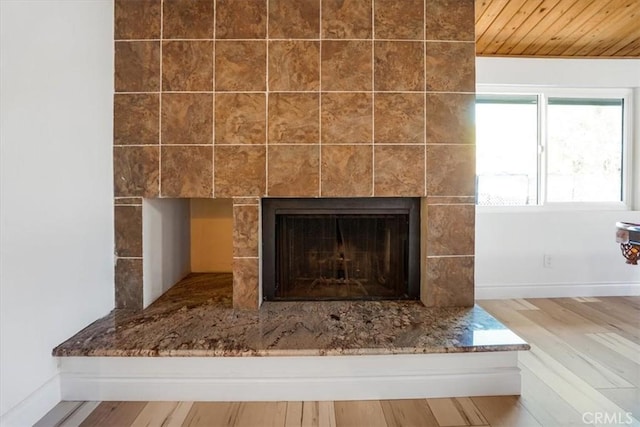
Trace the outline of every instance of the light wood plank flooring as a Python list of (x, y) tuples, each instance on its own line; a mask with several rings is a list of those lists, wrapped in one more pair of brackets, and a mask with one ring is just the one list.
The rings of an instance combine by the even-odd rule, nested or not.
[(119, 426), (190, 426), (359, 426), (372, 427), (421, 426), (507, 426), (640, 425), (640, 297), (608, 297), (604, 298), (580, 298), (497, 300), (479, 301), (480, 305), (512, 329), (531, 344), (531, 351), (521, 353), (522, 395), (518, 396), (367, 401), (284, 402), (62, 402), (42, 419), (36, 426)]

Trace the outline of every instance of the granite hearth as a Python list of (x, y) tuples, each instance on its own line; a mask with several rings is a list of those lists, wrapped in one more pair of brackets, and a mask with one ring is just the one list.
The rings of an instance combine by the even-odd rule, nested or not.
[(78, 356), (170, 356), (174, 357), (293, 356), (380, 355), (405, 354), (484, 352), (528, 350), (530, 346), (480, 307), (425, 308), (420, 301), (332, 301), (310, 302), (265, 302), (258, 311), (232, 309), (232, 279), (230, 274), (190, 274), (143, 311), (116, 309), (105, 317), (96, 321), (54, 349), (52, 355), (61, 357)]
[(346, 400), (503, 395), (520, 395), (521, 384), (517, 352), (530, 349), (525, 342), (480, 307), (425, 307), (421, 301), (310, 301), (264, 302), (258, 310), (240, 310), (233, 307), (233, 278), (229, 273), (189, 274), (144, 310), (117, 309), (86, 327), (52, 350), (60, 368), (61, 395), (64, 400), (227, 401)]

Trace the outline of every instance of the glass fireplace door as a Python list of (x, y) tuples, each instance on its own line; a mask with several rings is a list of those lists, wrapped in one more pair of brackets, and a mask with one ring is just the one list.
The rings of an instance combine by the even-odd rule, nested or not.
[(288, 199), (266, 198), (262, 201), (262, 290), (264, 300), (326, 300), (417, 299), (419, 295), (420, 200), (416, 198), (348, 198)]
[(279, 299), (394, 299), (406, 297), (408, 276), (408, 215), (344, 214), (327, 215), (278, 215), (276, 219), (276, 259), (277, 267), (275, 297)]

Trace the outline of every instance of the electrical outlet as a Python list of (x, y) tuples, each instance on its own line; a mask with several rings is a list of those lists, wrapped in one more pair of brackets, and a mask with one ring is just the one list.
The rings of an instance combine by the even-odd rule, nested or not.
[(546, 268), (552, 268), (552, 256), (548, 254), (544, 254), (543, 257), (543, 267)]

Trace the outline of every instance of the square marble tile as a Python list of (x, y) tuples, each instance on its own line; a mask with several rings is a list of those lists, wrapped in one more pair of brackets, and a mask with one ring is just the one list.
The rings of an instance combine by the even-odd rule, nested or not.
[(475, 150), (475, 146), (471, 144), (462, 145), (438, 144), (431, 144), (426, 147), (427, 159), (427, 194), (430, 196), (475, 196), (475, 170), (476, 163)]
[(454, 204), (434, 204), (427, 207), (427, 228), (428, 232), (427, 245), (427, 255), (432, 256), (455, 255), (474, 255), (475, 217), (475, 205), (471, 204), (464, 205)]
[(249, 145), (242, 146), (238, 145), (232, 146), (219, 145), (215, 147), (214, 169), (215, 181), (215, 197), (254, 196), (263, 196), (265, 193), (266, 175), (266, 151), (265, 146)]
[(474, 289), (474, 256), (468, 256), (464, 257), (427, 257), (424, 270), (426, 290), (424, 287), (421, 299), (427, 307), (461, 307), (465, 306), (469, 307), (473, 306), (475, 298)]
[(114, 148), (114, 195), (117, 197), (146, 197), (148, 198), (157, 197), (159, 193), (159, 146), (120, 146)]
[(228, 93), (221, 92), (216, 93), (215, 106), (215, 144), (266, 144), (266, 96), (262, 93)]
[(426, 0), (426, 40), (433, 40), (475, 41), (475, 0)]
[(461, 42), (457, 43), (445, 42), (426, 42), (426, 73), (427, 77), (426, 86), (428, 91), (461, 92), (475, 92), (475, 42)]
[(216, 91), (266, 91), (266, 41), (216, 41), (216, 53), (215, 64), (216, 70), (215, 83)]
[(319, 38), (320, 21), (320, 0), (269, 0), (269, 16), (268, 37), (272, 39), (315, 39)]
[(424, 195), (424, 182), (425, 178), (424, 159), (425, 150), (424, 146), (392, 145), (374, 146), (374, 196), (416, 197)]
[(215, 34), (217, 39), (262, 39), (266, 38), (267, 24), (267, 0), (216, 0), (216, 32)]
[(115, 70), (115, 92), (154, 92), (159, 90), (160, 84), (160, 44), (156, 41), (115, 41), (115, 48), (114, 64)]
[(372, 143), (373, 131), (373, 95), (369, 93), (340, 93), (335, 92), (331, 93), (322, 93), (321, 112), (322, 144), (349, 144)]
[(196, 144), (205, 145), (213, 143), (213, 94), (207, 93), (165, 93), (162, 97), (162, 119), (161, 124), (163, 145), (178, 144)]
[(322, 154), (321, 197), (371, 197), (373, 193), (373, 147), (369, 145), (323, 145), (321, 149)]
[(268, 196), (294, 197), (319, 197), (319, 145), (275, 145), (269, 147), (268, 158)]
[(209, 146), (163, 146), (161, 161), (161, 197), (190, 198), (209, 198), (214, 196), (212, 188), (213, 182), (213, 148)]
[(374, 138), (376, 143), (399, 143), (406, 144), (410, 143), (423, 144), (425, 137), (424, 133), (425, 129), (425, 99), (423, 93), (377, 93), (375, 97), (375, 107), (374, 111), (375, 119), (375, 136)]
[(373, 45), (371, 41), (365, 41), (361, 40), (353, 41), (334, 40), (330, 41), (323, 41), (322, 46), (322, 74), (321, 78), (323, 91), (368, 91), (372, 90), (372, 54)]
[(458, 144), (475, 144), (475, 94), (441, 93), (426, 93), (426, 142), (429, 144), (441, 143)]
[(114, 5), (114, 40), (121, 40), (160, 39), (161, 15), (161, 0), (139, 0), (135, 1), (127, 0), (115, 0)]
[(162, 30), (164, 39), (212, 39), (214, 31), (214, 1), (210, 0), (172, 0), (163, 2), (163, 26)]
[(270, 93), (268, 101), (268, 143), (271, 144), (315, 144), (319, 144), (319, 129), (320, 125), (319, 110), (319, 94), (315, 93)]
[(154, 145), (159, 143), (159, 117), (160, 103), (158, 94), (114, 94), (114, 145)]
[(374, 57), (375, 91), (425, 91), (424, 74), (424, 43), (412, 41), (376, 41), (374, 44)]
[(424, 0), (375, 0), (374, 22), (375, 36), (376, 39), (399, 39), (420, 40), (424, 40)]
[(322, 37), (325, 39), (372, 39), (372, 0), (322, 0)]
[(320, 42), (316, 41), (288, 40), (290, 41), (269, 41), (269, 91), (314, 91), (319, 89), (320, 85), (320, 65), (319, 60)]
[(164, 41), (162, 48), (162, 85), (163, 91), (212, 91), (213, 87), (213, 63), (214, 47), (212, 41)]

